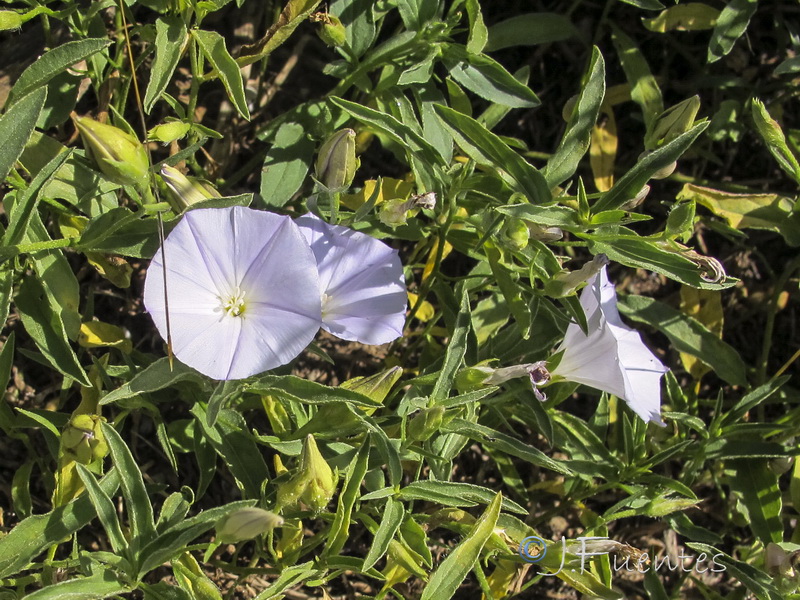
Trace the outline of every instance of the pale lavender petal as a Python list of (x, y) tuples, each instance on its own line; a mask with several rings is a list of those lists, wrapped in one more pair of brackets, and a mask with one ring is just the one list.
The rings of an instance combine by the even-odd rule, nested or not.
[(562, 360), (554, 370), (553, 375), (559, 375), (570, 381), (581, 383), (612, 394), (622, 399), (644, 420), (663, 425), (660, 416), (660, 379), (667, 370), (641, 341), (640, 335), (622, 322), (616, 304), (617, 300), (614, 286), (607, 278), (606, 267), (597, 274), (582, 292), (580, 301), (589, 322), (588, 335), (583, 333), (577, 324), (570, 324), (559, 350), (563, 350)]
[(400, 337), (404, 326), (407, 297), (401, 261), (396, 251), (377, 239), (346, 227), (327, 224), (311, 213), (295, 220), (309, 242), (317, 263), (323, 300), (322, 314), (323, 328), (341, 338), (369, 344), (383, 344)]
[[(314, 257), (304, 237), (289, 218), (241, 207), (220, 209), (200, 209), (188, 212), (165, 240), (170, 318), (174, 355), (182, 362), (215, 379), (237, 379), (247, 377), (289, 362), (312, 340), (320, 325), (320, 308), (319, 285)], [(167, 337), (161, 249), (150, 264), (145, 283), (144, 302), (162, 336)], [(242, 314), (230, 314), (224, 304), (233, 297), (242, 297)], [(292, 307), (289, 311), (283, 310), (280, 305)]]

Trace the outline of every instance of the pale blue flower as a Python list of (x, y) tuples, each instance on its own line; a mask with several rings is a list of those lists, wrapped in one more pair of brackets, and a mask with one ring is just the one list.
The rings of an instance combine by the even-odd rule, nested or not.
[(569, 324), (564, 340), (558, 350), (563, 350), (562, 359), (551, 374), (607, 392), (624, 400), (639, 417), (663, 426), (660, 415), (661, 394), (660, 381), (667, 369), (650, 351), (643, 343), (639, 334), (623, 323), (618, 312), (615, 287), (608, 279), (605, 265), (600, 272), (591, 279), (581, 294), (580, 302), (585, 313), (588, 324), (588, 336), (575, 323)]
[[(179, 360), (211, 378), (224, 380), (244, 378), (288, 363), (310, 343), (320, 327), (321, 304), (316, 263), (308, 244), (299, 229), (289, 217), (241, 207), (216, 209), (198, 209), (187, 212), (165, 240), (169, 312), (174, 355)], [(167, 335), (161, 248), (150, 263), (145, 283), (144, 302), (162, 336)]]
[(319, 272), (322, 307), (322, 328), (338, 337), (367, 344), (385, 344), (401, 336), (404, 327), (407, 296), (402, 266), (397, 251), (371, 236), (343, 226), (332, 225), (309, 213), (295, 220), (311, 246)]

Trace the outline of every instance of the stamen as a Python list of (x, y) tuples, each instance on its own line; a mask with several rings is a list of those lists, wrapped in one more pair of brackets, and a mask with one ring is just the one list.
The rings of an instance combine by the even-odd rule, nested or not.
[(246, 306), (245, 301), (245, 292), (243, 291), (237, 286), (231, 295), (226, 298), (220, 297), (222, 308), (228, 316), (235, 317), (241, 317), (245, 311)]

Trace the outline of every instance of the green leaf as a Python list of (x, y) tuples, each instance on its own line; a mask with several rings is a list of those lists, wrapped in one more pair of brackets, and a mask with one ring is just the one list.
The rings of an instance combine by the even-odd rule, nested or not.
[(643, 55), (633, 41), (624, 33), (612, 24), (612, 39), (627, 79), (631, 87), (631, 97), (642, 109), (648, 133), (653, 122), (664, 110), (662, 95), (657, 83)]
[(115, 553), (122, 557), (126, 555), (128, 545), (121, 528), (115, 507), (109, 495), (105, 493), (97, 481), (94, 474), (82, 464), (76, 462), (76, 467), (81, 480), (84, 485)]
[(753, 98), (751, 106), (751, 111), (757, 130), (780, 167), (797, 182), (800, 183), (800, 165), (794, 154), (787, 145), (785, 137), (780, 125), (771, 117), (764, 104), (759, 99)]
[(471, 326), (469, 296), (467, 286), (463, 286), (460, 302), (460, 306), (453, 332), (446, 350), (442, 367), (430, 396), (430, 402), (431, 406), (438, 404), (447, 398), (452, 387), (457, 372), (463, 362), (466, 351), (467, 341)]
[(551, 458), (541, 451), (513, 437), (488, 427), (459, 418), (455, 418), (444, 427), (442, 431), (457, 433), (468, 437), (492, 449), (521, 459), (542, 468), (566, 475), (572, 474), (571, 470), (562, 462)]
[(746, 521), (753, 532), (765, 547), (770, 542), (778, 543), (782, 541), (784, 528), (781, 519), (782, 504), (781, 493), (778, 483), (778, 477), (771, 470), (768, 461), (764, 460), (743, 459), (728, 462), (726, 466), (732, 469), (734, 473), (729, 480), (729, 485), (732, 490), (740, 495), (742, 503), (746, 511)]
[(294, 195), (298, 191), (305, 180), (313, 160), (315, 145), (312, 139), (306, 135), (304, 126), (294, 122), (288, 122), (281, 125), (276, 134), (271, 147), (265, 158), (262, 170), (260, 190), (261, 197), (268, 206), (283, 207)]
[(209, 398), (207, 412), (207, 421), (209, 426), (213, 426), (215, 423), (220, 410), (225, 407), (232, 398), (241, 392), (243, 386), (239, 381), (233, 380), (228, 380), (219, 382)]
[(477, 55), (468, 53), (464, 47), (456, 44), (449, 44), (444, 47), (442, 58), (452, 78), (459, 84), (483, 98), (492, 102), (515, 108), (529, 108), (538, 106), (541, 102), (534, 92), (526, 85), (520, 82), (501, 65), (497, 62), (485, 55)]
[(594, 46), (589, 67), (581, 83), (581, 91), (568, 121), (566, 131), (558, 147), (549, 160), (543, 174), (549, 187), (555, 187), (574, 175), (581, 159), (589, 148), (592, 131), (597, 121), (598, 114), (605, 95), (605, 64), (598, 48)]
[(501, 262), (502, 257), (499, 250), (488, 242), (483, 246), (494, 277), (509, 309), (514, 318), (515, 325), (519, 330), (521, 337), (526, 340), (530, 337), (532, 317), (530, 307), (530, 300), (526, 301), (523, 297), (521, 287), (512, 276), (509, 268)]
[(156, 391), (167, 388), (181, 381), (188, 381), (205, 382), (205, 379), (194, 370), (175, 359), (172, 369), (166, 356), (153, 363), (138, 373), (127, 383), (103, 396), (98, 403), (103, 405), (131, 398), (139, 395)]
[[(6, 535), (0, 538), (0, 578), (10, 577), (27, 567), (39, 554), (68, 537), (91, 521), (97, 515), (88, 495), (84, 494), (76, 499), (46, 514), (32, 516), (22, 520)], [(119, 487), (119, 472), (113, 468), (99, 483), (102, 490), (111, 497)]]
[(77, 578), (47, 586), (24, 597), (27, 599), (34, 600), (97, 600), (128, 592), (129, 588), (121, 583), (112, 569), (94, 566), (96, 572), (89, 577)]
[(714, 564), (712, 568), (715, 572), (725, 571), (752, 592), (760, 600), (785, 600), (785, 596), (774, 586), (772, 577), (760, 569), (746, 563), (733, 558), (713, 547), (705, 544), (687, 541), (686, 545), (693, 550), (704, 553), (711, 558)]
[[(453, 507), (470, 507), (479, 504), (491, 504), (497, 498), (494, 491), (474, 484), (423, 479), (415, 481), (404, 487), (398, 493), (398, 498), (402, 500), (422, 500)], [(502, 498), (502, 506), (504, 510), (520, 514), (528, 514), (527, 510), (511, 500)]]
[(113, 462), (120, 474), (120, 482), (131, 529), (130, 553), (138, 563), (148, 556), (140, 550), (156, 537), (156, 533), (152, 506), (139, 467), (128, 447), (114, 427), (105, 423), (101, 423), (102, 430), (108, 444)]
[(431, 576), (429, 581), (422, 593), (421, 600), (438, 600), (454, 597), (456, 591), (467, 575), (478, 562), (482, 550), (495, 528), (501, 510), (502, 494), (498, 492), (485, 511), (477, 520), (471, 530), (464, 539), (445, 559)]
[(729, 53), (736, 41), (742, 36), (758, 6), (758, 0), (730, 0), (720, 14), (713, 31), (708, 50), (708, 62), (712, 63)]
[(466, 49), (468, 53), (474, 54), (478, 54), (482, 52), (487, 43), (488, 37), (488, 32), (480, 8), (479, 0), (465, 0), (465, 7), (467, 12), (469, 24), (469, 34)]
[(263, 485), (269, 480), (270, 475), (263, 457), (241, 414), (229, 409), (221, 409), (214, 426), (208, 424), (207, 414), (201, 404), (195, 404), (191, 411), (197, 418), (195, 426), (200, 425), (203, 434), (215, 450), (223, 459), (238, 482), (244, 496), (251, 498), (260, 498)]
[(343, 402), (350, 405), (368, 408), (382, 407), (382, 403), (356, 391), (341, 388), (327, 386), (292, 375), (281, 376), (271, 375), (263, 375), (258, 377), (246, 387), (245, 391), (262, 395), (273, 395), (289, 401), (305, 404), (325, 404), (333, 402)]
[(518, 15), (491, 26), (488, 31), (489, 38), (485, 51), (490, 52), (513, 46), (525, 46), (549, 43), (565, 40), (578, 35), (578, 31), (567, 16), (555, 13), (538, 12)]
[(198, 537), (214, 527), (217, 521), (231, 513), (244, 508), (253, 506), (255, 501), (245, 500), (206, 510), (193, 517), (181, 521), (161, 534), (141, 550), (140, 555), (144, 558), (139, 570), (141, 574), (147, 573), (162, 564), (184, 553), (187, 546)]
[(379, 528), (375, 533), (373, 541), (364, 559), (363, 570), (366, 571), (376, 564), (387, 552), (390, 544), (404, 519), (405, 513), (404, 508), (402, 503), (392, 498), (387, 498), (383, 508), (380, 513), (381, 516)]
[(242, 76), (239, 66), (229, 53), (226, 47), (224, 38), (216, 32), (200, 30), (192, 30), (191, 34), (197, 42), (203, 54), (212, 65), (227, 91), (230, 99), (241, 116), (246, 119), (250, 118), (246, 97), (244, 91)]
[(336, 513), (328, 534), (328, 544), (325, 549), (324, 556), (334, 556), (340, 553), (348, 539), (350, 524), (354, 506), (367, 470), (369, 456), (370, 442), (363, 444), (349, 465), (344, 485), (338, 500)]
[(25, 70), (16, 81), (8, 99), (9, 105), (14, 103), (30, 92), (45, 85), (53, 78), (63, 73), (70, 67), (107, 47), (111, 44), (111, 40), (104, 38), (89, 38), (65, 43), (45, 53), (29, 66)]
[(653, 32), (664, 33), (668, 31), (697, 31), (710, 29), (714, 27), (720, 12), (709, 5), (697, 2), (689, 2), (668, 8), (652, 19), (644, 19), (642, 23), (644, 27)]
[(587, 235), (579, 236), (588, 240), (592, 254), (605, 253), (611, 261), (635, 268), (640, 268), (660, 273), (669, 278), (699, 289), (719, 290), (728, 288), (735, 284), (735, 280), (729, 277), (715, 284), (702, 276), (707, 275), (705, 267), (691, 260), (678, 251), (670, 251), (656, 245), (651, 241), (631, 235)]
[(13, 286), (13, 278), (14, 274), (12, 270), (0, 270), (0, 323), (5, 324), (9, 313), (11, 299)]
[(37, 277), (25, 277), (20, 286), (15, 302), (26, 330), (31, 336), (39, 349), (50, 364), (61, 373), (70, 377), (85, 387), (92, 387), (90, 382), (78, 359), (70, 345), (58, 307), (53, 306), (47, 293)]
[(735, 350), (697, 320), (668, 305), (653, 299), (641, 296), (626, 296), (619, 299), (618, 306), (623, 315), (636, 321), (646, 323), (664, 333), (669, 339), (674, 349), (693, 355), (713, 369), (720, 378), (733, 385), (746, 386), (747, 367)]
[(2, 245), (7, 246), (19, 244), (23, 239), (37, 205), (40, 196), (39, 192), (54, 176), (59, 169), (70, 156), (72, 151), (58, 154), (39, 171), (28, 186), (15, 201), (9, 217), (9, 224), (2, 238)]
[(170, 81), (179, 61), (187, 35), (187, 31), (183, 16), (177, 15), (162, 15), (155, 21), (156, 36), (154, 45), (155, 55), (151, 70), (151, 75), (144, 95), (143, 106), (145, 112), (149, 114), (153, 106), (165, 90)]
[(505, 144), (501, 138), (491, 132), (477, 121), (445, 106), (438, 105), (434, 108), (450, 130), (459, 147), (472, 159), (478, 163), (492, 167), (498, 164), (500, 171), (500, 176), (518, 191), (526, 195), (531, 203), (540, 204), (550, 201), (551, 195), (546, 180), (541, 173)]
[(34, 130), (37, 121), (45, 103), (47, 92), (46, 88), (38, 88), (22, 98), (7, 110), (0, 119), (0, 139), (4, 140), (0, 147), (0, 182), (4, 181), (14, 164), (20, 156)]
[(665, 8), (663, 4), (658, 0), (619, 0), (625, 3), (642, 9), (649, 10), (661, 10)]
[(707, 127), (709, 123), (704, 121), (696, 124), (689, 130), (663, 146), (647, 154), (642, 158), (622, 177), (615, 183), (613, 187), (598, 200), (592, 207), (592, 213), (596, 214), (600, 212), (617, 209), (636, 196), (651, 177), (659, 171), (675, 162), (694, 142)]

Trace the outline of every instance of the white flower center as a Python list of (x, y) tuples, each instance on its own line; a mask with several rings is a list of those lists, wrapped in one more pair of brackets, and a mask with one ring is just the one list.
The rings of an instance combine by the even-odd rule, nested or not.
[(327, 305), (332, 299), (332, 297), (326, 293), (322, 293), (321, 296), (321, 304), (322, 314), (325, 315), (327, 311)]
[(221, 308), (228, 316), (235, 317), (241, 317), (244, 313), (246, 308), (245, 299), (245, 292), (238, 287), (226, 296), (220, 296)]

